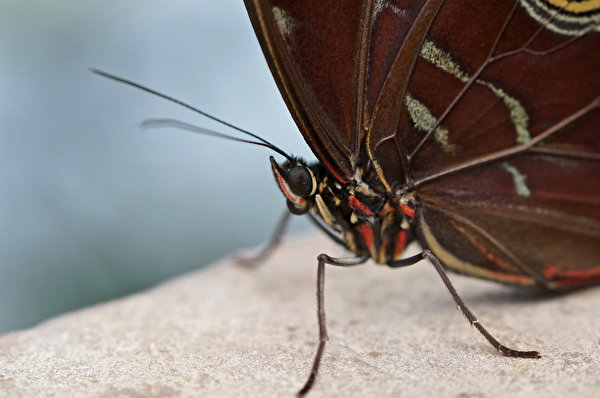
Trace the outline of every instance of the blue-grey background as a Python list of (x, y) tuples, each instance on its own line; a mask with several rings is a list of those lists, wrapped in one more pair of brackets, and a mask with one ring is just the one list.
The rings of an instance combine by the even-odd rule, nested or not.
[[(248, 20), (242, 1), (202, 0), (149, 1), (5, 0), (0, 6), (0, 332), (29, 327), (53, 315), (146, 288), (172, 276), (198, 268), (240, 247), (264, 243), (286, 203), (273, 182), (265, 149), (180, 131), (166, 130), (141, 131), (139, 124), (149, 117), (172, 117), (227, 133), (224, 128), (165, 101), (89, 73), (88, 67), (95, 67), (139, 81), (252, 130), (293, 153), (311, 157), (277, 91)], [(308, 224), (295, 220), (291, 230), (306, 228)]]

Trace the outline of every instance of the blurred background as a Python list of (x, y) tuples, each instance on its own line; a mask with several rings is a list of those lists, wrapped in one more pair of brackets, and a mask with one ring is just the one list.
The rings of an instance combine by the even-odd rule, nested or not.
[[(313, 159), (277, 91), (246, 14), (242, 1), (196, 0), (153, 1), (47, 0), (3, 1), (0, 22), (0, 333), (29, 327), (53, 315), (138, 291), (179, 274), (198, 269), (240, 248), (259, 245), (267, 239), (286, 205), (271, 175), (266, 149), (170, 129), (142, 131), (139, 124), (147, 118), (170, 117), (226, 133), (227, 129), (161, 99), (91, 74), (87, 68), (94, 67), (135, 80), (171, 95), (264, 136), (287, 151)], [(309, 228), (307, 221), (293, 220), (291, 232)]]

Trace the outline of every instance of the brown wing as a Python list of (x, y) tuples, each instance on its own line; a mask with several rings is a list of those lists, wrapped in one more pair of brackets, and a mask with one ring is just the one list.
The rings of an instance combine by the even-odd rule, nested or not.
[(600, 162), (576, 159), (559, 159), (542, 155), (522, 155), (502, 162), (483, 166), (467, 173), (456, 174), (427, 185), (419, 193), (423, 205), (420, 222), (421, 241), (436, 253), (448, 267), (462, 273), (515, 284), (541, 284), (549, 288), (568, 287), (600, 282), (600, 185), (599, 180)]
[[(342, 182), (354, 176), (366, 132), (370, 124), (375, 104), (380, 95), (383, 85), (409, 31), (425, 0), (400, 1), (276, 0), (244, 0), (251, 20), (277, 84), (303, 136), (315, 154)], [(399, 171), (403, 164), (397, 163), (394, 168)]]
[(421, 203), (419, 231), (422, 245), (430, 247), (451, 269), (509, 283), (529, 284), (536, 282), (551, 287), (600, 282), (600, 164), (599, 100), (600, 90), (599, 11), (597, 1), (518, 0), (480, 1), (452, 0), (404, 1), (246, 0), (246, 5), (269, 64), (291, 112), (314, 153), (342, 181), (349, 180), (368, 157), (379, 178), (369, 184), (381, 183), (390, 191), (404, 185), (413, 188)]
[(422, 243), (432, 249), (449, 268), (472, 275), (519, 284), (539, 283), (551, 288), (573, 286), (600, 282), (600, 41), (598, 4), (590, 1), (569, 2), (562, 8), (552, 8), (553, 1), (534, 0), (487, 2), (449, 1), (442, 5), (424, 40), (407, 87), (396, 140), (402, 143), (409, 161), (409, 178), (414, 184), (422, 204), (420, 227)]

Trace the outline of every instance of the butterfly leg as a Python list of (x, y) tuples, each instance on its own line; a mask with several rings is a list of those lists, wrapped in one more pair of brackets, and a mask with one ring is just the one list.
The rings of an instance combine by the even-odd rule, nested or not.
[(440, 260), (428, 249), (417, 255), (388, 265), (392, 267), (398, 267), (413, 264), (423, 259), (427, 259), (432, 263), (455, 302), (472, 326), (475, 326), (478, 330), (488, 341), (491, 345), (503, 354), (510, 357), (533, 358), (539, 358), (542, 356), (536, 351), (521, 351), (512, 349), (502, 344), (490, 334), (466, 305), (452, 284)]
[(286, 209), (280, 217), (276, 226), (267, 244), (255, 255), (236, 259), (238, 264), (248, 268), (253, 268), (263, 263), (274, 251), (280, 243), (289, 222), (291, 213)]
[(325, 254), (320, 254), (318, 257), (317, 284), (317, 310), (319, 330), (319, 342), (310, 375), (302, 388), (297, 394), (298, 398), (304, 396), (311, 388), (316, 378), (324, 348), (328, 338), (327, 334), (324, 304), (324, 285), (325, 273), (324, 266), (327, 264), (338, 266), (349, 266), (360, 265), (367, 261), (369, 257), (333, 258)]

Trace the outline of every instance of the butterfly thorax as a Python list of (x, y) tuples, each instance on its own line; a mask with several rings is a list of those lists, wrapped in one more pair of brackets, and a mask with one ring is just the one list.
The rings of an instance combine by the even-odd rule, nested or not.
[(413, 238), (412, 228), (415, 212), (415, 200), (411, 193), (402, 194), (380, 193), (370, 188), (369, 184), (362, 179), (362, 170), (358, 169), (355, 177), (346, 183), (341, 183), (319, 162), (309, 165), (301, 159), (293, 159), (279, 165), (271, 158), (272, 168), (277, 183), (287, 200), (288, 207), (293, 214), (308, 214), (326, 232), (358, 256), (369, 256), (382, 265), (400, 259), (405, 247)]

